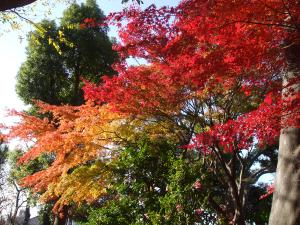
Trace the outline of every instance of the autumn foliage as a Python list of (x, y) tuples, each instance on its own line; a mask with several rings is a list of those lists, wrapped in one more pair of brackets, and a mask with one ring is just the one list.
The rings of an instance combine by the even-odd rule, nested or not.
[[(45, 170), (40, 171), (21, 180), (22, 185), (31, 187), (37, 192), (43, 193), (42, 198), (46, 200), (55, 199), (61, 195), (65, 196), (56, 204), (66, 204), (71, 195), (74, 197), (72, 201), (89, 201), (99, 195), (103, 188), (101, 176), (97, 180), (86, 175), (90, 173), (96, 174), (103, 169), (98, 162), (90, 166), (86, 166), (84, 172), (85, 178), (84, 182), (77, 179), (73, 186), (67, 184), (79, 174), (82, 169), (77, 167), (97, 158), (106, 156), (105, 149), (105, 145), (109, 143), (110, 139), (114, 138), (113, 132), (114, 122), (119, 117), (112, 113), (108, 113), (105, 107), (101, 108), (88, 104), (79, 107), (63, 106), (62, 107), (52, 106), (42, 103), (38, 103), (42, 113), (51, 113), (50, 117), (45, 116), (40, 118), (22, 113), (12, 113), (22, 117), (21, 123), (10, 132), (9, 137), (12, 138), (16, 137), (32, 145), (29, 151), (20, 158), (19, 163), (25, 163), (38, 157), (43, 154), (53, 155), (53, 163)], [(88, 182), (88, 179), (92, 179), (92, 183)], [(70, 170), (75, 170), (71, 173), (70, 174)], [(105, 172), (102, 173), (105, 177)]]
[[(58, 210), (65, 204), (72, 202), (94, 201), (105, 193), (106, 179), (109, 173), (103, 165), (117, 157), (119, 149), (130, 143), (134, 143), (145, 134), (153, 138), (169, 138), (180, 148), (199, 151), (204, 156), (213, 155), (227, 176), (226, 180), (231, 191), (236, 214), (229, 214), (229, 208), (218, 209), (218, 213), (234, 224), (239, 224), (243, 217), (243, 196), (246, 195), (244, 179), (248, 175), (242, 170), (235, 170), (246, 165), (251, 156), (242, 159), (241, 150), (250, 150), (255, 146), (262, 153), (266, 149), (277, 145), (281, 127), (299, 127), (300, 115), (300, 99), (299, 90), (293, 88), (299, 81), (299, 76), (288, 80), (282, 85), (284, 74), (288, 72), (290, 59), (287, 50), (291, 46), (299, 50), (300, 40), (300, 6), (298, 0), (284, 1), (270, 0), (264, 1), (226, 0), (214, 1), (184, 0), (175, 8), (170, 7), (157, 8), (153, 5), (143, 10), (134, 6), (119, 13), (108, 15), (107, 23), (119, 26), (120, 42), (115, 45), (120, 57), (120, 62), (116, 63), (114, 69), (118, 72), (118, 76), (103, 78), (103, 83), (98, 86), (85, 81), (84, 91), (87, 102), (84, 106), (52, 106), (41, 103), (37, 104), (43, 113), (50, 113), (50, 117), (39, 118), (22, 113), (16, 114), (22, 118), (20, 123), (12, 129), (9, 136), (33, 142), (32, 146), (26, 154), (21, 158), (20, 163), (25, 163), (42, 154), (53, 154), (53, 162), (49, 168), (22, 179), (22, 184), (33, 188), (38, 192), (44, 191), (42, 197), (46, 202), (50, 199), (59, 199), (56, 206)], [(128, 65), (128, 57), (147, 63), (141, 65)], [(231, 166), (233, 162), (240, 166)]]

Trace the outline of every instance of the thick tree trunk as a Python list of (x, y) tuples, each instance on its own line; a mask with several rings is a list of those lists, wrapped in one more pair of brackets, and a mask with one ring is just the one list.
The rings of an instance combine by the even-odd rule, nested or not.
[(80, 96), (80, 87), (79, 89), (80, 81), (80, 76), (78, 72), (75, 72), (75, 73), (74, 77), (75, 75), (74, 86), (72, 99), (71, 101), (72, 105), (79, 105), (83, 104), (82, 100), (82, 96)]
[(30, 213), (30, 207), (27, 203), (25, 210), (24, 217), (23, 225), (28, 225), (29, 224), (30, 216), (31, 216)]
[[(238, 189), (238, 187), (236, 184), (236, 180), (234, 180), (230, 186), (231, 191), (231, 195), (233, 199), (234, 207), (234, 216), (232, 222), (231, 220), (231, 224), (236, 225), (244, 225), (246, 224), (244, 215), (244, 211), (243, 198), (244, 194), (243, 190), (241, 193)], [(235, 186), (233, 190), (233, 185)]]
[[(269, 221), (269, 225), (300, 225), (300, 136), (299, 121), (295, 121), (296, 127), (288, 127), (281, 130), (279, 145), (279, 155), (276, 173), (275, 186), (275, 190), (273, 198), (271, 213)], [(292, 79), (299, 77), (300, 69), (300, 45), (295, 45), (295, 44), (287, 49), (287, 59), (289, 71), (283, 81), (283, 85), (285, 85)], [(296, 94), (300, 89), (299, 81), (291, 87), (296, 91)], [(289, 91), (286, 88), (283, 92), (283, 98), (286, 98), (285, 94)], [(283, 115), (283, 124), (285, 119)]]
[(71, 101), (71, 105), (80, 105), (84, 104), (84, 101), (83, 92), (80, 88), (80, 78), (81, 74), (80, 63), (81, 59), (80, 52), (77, 60), (76, 60), (77, 62), (75, 66), (74, 75), (73, 73), (74, 78), (73, 94)]
[(54, 224), (55, 225), (66, 225), (67, 218), (66, 217), (62, 217), (62, 218), (57, 215), (56, 217), (55, 215)]

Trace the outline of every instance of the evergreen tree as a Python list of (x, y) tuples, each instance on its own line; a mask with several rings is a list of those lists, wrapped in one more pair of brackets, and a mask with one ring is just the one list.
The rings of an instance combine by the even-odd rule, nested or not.
[[(95, 0), (89, 0), (84, 4), (79, 5), (74, 3), (64, 12), (61, 21), (61, 25), (58, 27), (54, 21), (43, 21), (39, 24), (37, 29), (28, 35), (27, 59), (22, 65), (18, 73), (16, 89), (17, 93), (26, 104), (31, 104), (34, 99), (57, 105), (66, 104), (79, 105), (83, 103), (83, 93), (80, 89), (80, 76), (94, 82), (99, 82), (102, 75), (113, 75), (114, 72), (111, 66), (117, 57), (116, 53), (112, 50), (112, 42), (107, 35), (108, 28), (105, 26), (99, 26), (103, 21), (104, 17), (103, 11), (97, 5)], [(91, 19), (98, 25), (96, 26), (81, 26), (85, 23), (86, 19)]]

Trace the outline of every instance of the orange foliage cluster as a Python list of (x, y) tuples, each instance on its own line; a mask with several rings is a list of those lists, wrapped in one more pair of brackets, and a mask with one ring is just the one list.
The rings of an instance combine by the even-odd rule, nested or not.
[[(67, 176), (72, 179), (71, 175), (73, 170), (90, 161), (95, 161), (95, 159), (108, 156), (113, 160), (113, 148), (110, 144), (119, 140), (115, 132), (117, 128), (117, 122), (120, 118), (120, 116), (112, 112), (105, 106), (101, 107), (88, 102), (86, 105), (76, 107), (72, 106), (53, 106), (40, 102), (36, 104), (40, 109), (40, 113), (45, 113), (41, 118), (29, 115), (23, 112), (12, 112), (13, 115), (21, 117), (21, 120), (17, 126), (11, 127), (11, 131), (7, 136), (8, 139), (18, 138), (33, 146), (20, 158), (19, 163), (25, 163), (38, 157), (43, 154), (53, 155), (53, 163), (46, 169), (33, 174), (24, 178), (21, 182), (23, 186), (31, 187), (37, 192), (43, 193), (43, 200), (55, 199), (63, 194), (70, 195), (69, 187), (65, 185)], [(92, 178), (97, 187), (90, 186), (85, 192), (79, 184), (73, 183), (79, 192), (83, 193), (81, 197), (74, 195), (72, 201), (94, 200), (97, 196), (103, 192), (104, 186), (100, 177), (97, 179)], [(91, 168), (86, 168), (86, 173), (94, 171), (104, 170), (99, 165)], [(65, 203), (70, 196), (65, 196), (64, 204)], [(87, 180), (80, 185), (86, 185)], [(86, 179), (90, 178), (86, 175)]]

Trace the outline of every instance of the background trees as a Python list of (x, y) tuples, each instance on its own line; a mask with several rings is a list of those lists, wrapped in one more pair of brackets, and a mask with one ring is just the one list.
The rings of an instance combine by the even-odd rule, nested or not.
[(94, 0), (90, 0), (81, 5), (73, 4), (65, 11), (58, 28), (54, 21), (43, 21), (38, 25), (38, 29), (28, 35), (28, 39), (27, 58), (21, 67), (17, 77), (16, 91), (23, 101), (28, 104), (34, 100), (40, 100), (55, 105), (66, 104), (79, 105), (83, 103), (83, 94), (80, 90), (80, 77), (84, 78), (93, 82), (99, 82), (103, 74), (109, 75), (113, 75), (114, 71), (111, 67), (112, 63), (116, 60), (116, 54), (112, 49), (112, 43), (107, 34), (108, 27), (92, 27), (82, 26), (85, 24), (84, 19), (91, 18), (97, 23), (103, 23), (104, 16)]

